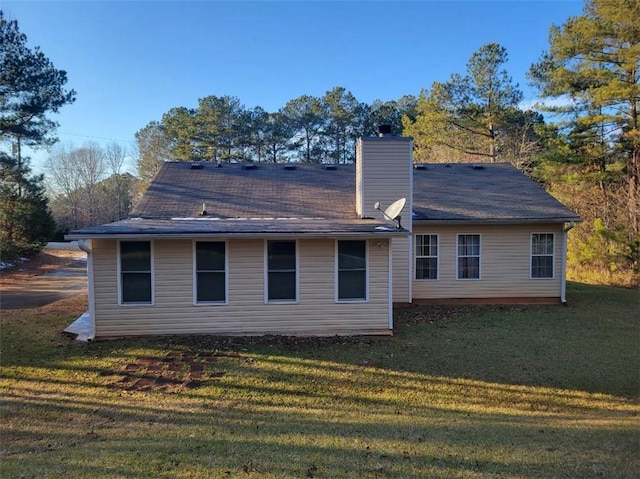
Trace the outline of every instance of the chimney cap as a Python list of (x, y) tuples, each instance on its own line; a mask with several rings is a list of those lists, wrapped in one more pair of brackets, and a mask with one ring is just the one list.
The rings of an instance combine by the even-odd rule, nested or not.
[(392, 126), (388, 124), (381, 124), (377, 126), (378, 134), (380, 137), (388, 135), (390, 135), (392, 130)]

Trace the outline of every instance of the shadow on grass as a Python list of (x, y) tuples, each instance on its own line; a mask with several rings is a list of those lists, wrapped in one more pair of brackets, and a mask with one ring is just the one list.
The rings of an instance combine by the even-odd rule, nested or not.
[[(640, 394), (640, 343), (640, 324), (637, 309), (640, 304), (638, 291), (576, 284), (569, 284), (569, 305), (446, 307), (422, 307), (396, 311), (394, 337), (354, 337), (308, 338), (283, 337), (227, 338), (204, 336), (184, 336), (162, 339), (144, 340), (146, 345), (160, 351), (167, 349), (217, 351), (223, 350), (281, 356), (373, 368), (385, 371), (407, 372), (437, 377), (460, 378), (493, 383), (554, 388), (639, 398)], [(135, 339), (130, 345), (141, 345)]]
[[(337, 477), (473, 477), (473, 473), (490, 477), (595, 477), (612, 471), (611, 456), (632, 458), (638, 433), (624, 420), (630, 413), (602, 415), (602, 425), (580, 420), (561, 400), (546, 398), (546, 404), (557, 404), (559, 411), (527, 409), (530, 393), (519, 391), (520, 404), (493, 404), (491, 387), (441, 379), (409, 378), (413, 386), (401, 391), (386, 392), (393, 398), (377, 398), (369, 389), (342, 383), (328, 393), (322, 383), (314, 390), (301, 391), (304, 383), (316, 375), (310, 372), (307, 377), (260, 387), (250, 382), (221, 384), (178, 395), (132, 393), (97, 395), (94, 387), (79, 383), (67, 390), (56, 388), (55, 380), (20, 380), (5, 398), (5, 415), (37, 418), (38, 428), (33, 427), (34, 420), (15, 424), (5, 436), (2, 460), (7, 471), (28, 456), (29, 462), (20, 466), (27, 472), (46, 466), (50, 478), (60, 473), (74, 477), (231, 477)], [(443, 396), (459, 386), (465, 387), (456, 403)], [(620, 465), (614, 477), (633, 477), (625, 472), (628, 466)], [(386, 388), (389, 378), (381, 377), (381, 388)], [(591, 455), (598, 461), (584, 461), (584, 454)], [(603, 409), (612, 406), (603, 398)]]
[[(131, 339), (83, 344), (61, 337), (51, 338), (48, 326), (29, 323), (16, 332), (7, 325), (3, 328), (5, 346), (2, 356), (2, 366), (39, 365), (53, 366), (61, 360), (66, 368), (74, 359), (124, 357), (137, 360), (139, 350), (151, 350), (158, 358), (174, 350), (213, 354), (222, 351), (294, 358), (439, 377), (467, 379), (498, 384), (545, 387), (638, 398), (640, 394), (640, 347), (640, 323), (637, 308), (640, 304), (638, 290), (633, 290), (569, 283), (569, 305), (446, 307), (426, 306), (396, 311), (394, 337), (334, 337), (326, 338), (181, 336)], [(95, 366), (88, 364), (86, 372), (96, 372)], [(55, 317), (53, 321), (59, 323), (61, 318)]]
[[(54, 333), (69, 319), (63, 315), (23, 317), (3, 323), (2, 376), (2, 460), (0, 466), (3, 477), (329, 477), (396, 478), (559, 477), (634, 477), (638, 464), (638, 406), (624, 396), (638, 394), (637, 322), (633, 292), (571, 284), (571, 306), (447, 308), (418, 308), (397, 313), (395, 337), (285, 338), (253, 338), (189, 337), (145, 338), (83, 344)], [(200, 388), (169, 391), (133, 391), (116, 387), (130, 364), (157, 363), (173, 353), (180, 358), (215, 357)]]

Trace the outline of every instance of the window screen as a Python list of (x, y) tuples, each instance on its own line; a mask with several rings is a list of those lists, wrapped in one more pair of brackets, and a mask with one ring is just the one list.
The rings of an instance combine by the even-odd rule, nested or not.
[(457, 279), (480, 279), (480, 234), (462, 234), (457, 236)]
[(196, 302), (226, 302), (226, 277), (225, 242), (196, 242)]
[(121, 304), (138, 303), (152, 303), (152, 297), (151, 245), (150, 241), (124, 241), (120, 243), (120, 260)]
[(338, 300), (365, 300), (367, 295), (366, 286), (366, 241), (338, 241)]
[(531, 237), (531, 278), (553, 278), (554, 248), (554, 235), (551, 233), (534, 233)]
[(297, 301), (296, 272), (296, 241), (268, 241), (267, 248), (267, 265), (268, 277), (267, 279), (268, 301)]
[(415, 268), (416, 280), (434, 280), (438, 279), (438, 235), (416, 235), (415, 248), (416, 263)]

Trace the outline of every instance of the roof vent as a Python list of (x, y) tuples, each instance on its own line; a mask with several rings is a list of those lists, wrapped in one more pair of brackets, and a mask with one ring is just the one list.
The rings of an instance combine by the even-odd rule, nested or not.
[(199, 161), (195, 161), (190, 163), (190, 169), (203, 169), (203, 163)]
[(242, 169), (245, 170), (253, 170), (257, 169), (257, 165), (254, 163), (246, 163), (242, 164)]
[(391, 135), (391, 131), (392, 129), (391, 125), (387, 124), (381, 124), (380, 126), (379, 124), (377, 128), (378, 132), (378, 136), (381, 137)]
[(475, 163), (470, 166), (475, 170), (483, 170), (485, 168), (484, 165)]
[(285, 170), (294, 170), (298, 167), (294, 164), (285, 164), (284, 167)]
[(322, 165), (323, 169), (328, 170), (335, 170), (337, 169), (337, 165), (330, 163), (326, 163)]
[(426, 170), (427, 168), (428, 167), (424, 164), (414, 164), (414, 169), (419, 170)]

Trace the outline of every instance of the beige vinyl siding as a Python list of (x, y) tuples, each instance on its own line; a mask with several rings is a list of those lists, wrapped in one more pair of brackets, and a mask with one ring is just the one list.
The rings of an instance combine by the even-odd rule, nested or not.
[[(91, 248), (94, 268), (93, 275), (95, 306), (96, 310), (107, 305), (113, 307), (117, 307), (119, 300), (118, 295), (117, 272), (117, 242), (114, 240), (109, 240), (91, 239)], [(101, 315), (96, 313), (95, 320)], [(129, 308), (132, 306), (125, 306)]]
[(358, 140), (356, 147), (356, 193), (355, 197), (356, 201), (356, 213), (360, 216), (358, 217), (363, 217), (362, 210), (363, 202), (362, 193), (363, 189), (362, 166), (362, 161), (360, 161), (362, 152), (362, 142)]
[[(487, 226), (423, 226), (414, 224), (414, 234), (439, 234), (439, 263), (438, 280), (413, 280), (413, 299), (420, 299), (539, 297), (543, 298), (560, 297), (562, 276), (562, 224), (526, 225), (507, 226), (503, 225)], [(481, 234), (481, 280), (457, 280), (457, 234)], [(554, 277), (550, 279), (531, 279), (530, 274), (531, 248), (531, 233), (554, 233)], [(415, 263), (412, 268), (415, 279)]]
[(357, 213), (362, 217), (369, 217), (379, 219), (383, 219), (381, 212), (374, 209), (374, 203), (380, 202), (383, 209), (400, 198), (407, 198), (407, 203), (402, 213), (403, 221), (403, 226), (408, 227), (411, 221), (412, 199), (412, 141), (408, 138), (385, 138), (362, 138), (357, 142), (356, 163), (356, 205)]
[(227, 251), (229, 262), (228, 304), (193, 305), (193, 242), (189, 240), (154, 240), (155, 305), (118, 306), (117, 287), (117, 242), (113, 240), (95, 240), (93, 246), (96, 297), (95, 302), (96, 337), (130, 336), (137, 335), (204, 333), (209, 334), (315, 334), (382, 333), (389, 332), (388, 240), (372, 240), (369, 245), (369, 301), (358, 303), (335, 303), (335, 241), (331, 239), (302, 239), (298, 240), (299, 256), (299, 303), (264, 303), (264, 243), (262, 239), (241, 240), (229, 239)]
[(393, 238), (392, 243), (393, 293), (392, 296), (393, 302), (400, 303), (407, 303), (411, 302), (410, 284), (411, 274), (412, 274), (410, 249), (411, 245), (411, 236), (401, 237)]

